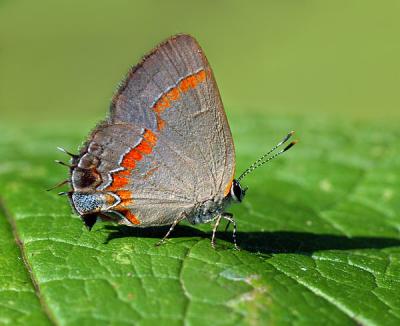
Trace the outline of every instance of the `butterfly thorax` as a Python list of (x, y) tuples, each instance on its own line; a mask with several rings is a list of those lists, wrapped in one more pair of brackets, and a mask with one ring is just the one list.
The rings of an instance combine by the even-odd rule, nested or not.
[(223, 197), (221, 196), (217, 196), (212, 199), (206, 200), (195, 205), (195, 206), (188, 216), (187, 219), (190, 223), (195, 224), (206, 223), (212, 221), (216, 217), (220, 215), (225, 212), (225, 210), (232, 200), (230, 196)]
[(231, 187), (229, 193), (225, 196), (218, 196), (218, 195), (211, 199), (210, 199), (197, 203), (187, 218), (190, 223), (195, 224), (206, 223), (211, 221), (225, 212), (226, 208), (233, 202), (241, 203), (245, 195), (246, 189), (241, 186), (238, 180), (234, 179), (232, 182)]

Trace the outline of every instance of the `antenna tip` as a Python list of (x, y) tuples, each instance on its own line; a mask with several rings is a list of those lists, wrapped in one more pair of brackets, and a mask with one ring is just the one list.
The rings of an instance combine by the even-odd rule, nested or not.
[(298, 143), (298, 140), (294, 140), (296, 141), (293, 141), (286, 146), (283, 150), (283, 152), (287, 151), (288, 150), (296, 144)]

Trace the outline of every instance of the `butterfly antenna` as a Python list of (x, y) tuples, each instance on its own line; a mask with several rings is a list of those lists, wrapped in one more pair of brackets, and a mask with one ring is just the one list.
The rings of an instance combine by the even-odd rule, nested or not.
[(241, 174), (237, 180), (238, 181), (239, 181), (245, 177), (245, 176), (266, 163), (274, 159), (288, 150), (298, 142), (297, 140), (290, 143), (283, 149), (268, 158), (266, 157), (289, 140), (294, 133), (294, 131), (291, 131), (277, 144), (270, 150), (262, 156), (252, 164)]
[(58, 150), (74, 158), (77, 158), (78, 156), (78, 155), (71, 153), (65, 149), (61, 147), (57, 147)]
[(65, 180), (63, 181), (58, 183), (52, 187), (48, 189), (46, 189), (46, 191), (50, 191), (60, 187), (70, 182), (68, 181), (70, 180)]
[(63, 166), (65, 166), (69, 168), (74, 168), (78, 165), (73, 164), (69, 164), (59, 160), (54, 160), (54, 162)]

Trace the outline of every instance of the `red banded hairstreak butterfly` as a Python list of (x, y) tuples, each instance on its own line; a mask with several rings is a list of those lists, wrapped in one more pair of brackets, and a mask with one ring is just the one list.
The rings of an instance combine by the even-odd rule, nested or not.
[(291, 143), (274, 155), (270, 154), (289, 140), (293, 132), (289, 133), (284, 139), (255, 162), (236, 179), (234, 178), (235, 164), (235, 151), (231, 133), (211, 67), (197, 41), (189, 35), (176, 35), (157, 46), (137, 65), (131, 69), (112, 99), (109, 116), (92, 131), (77, 156), (59, 148), (72, 157), (71, 164), (59, 163), (70, 166), (70, 178), (61, 184), (70, 183), (73, 190), (59, 193), (68, 195), (73, 208), (90, 230), (98, 219), (115, 221), (128, 226), (143, 227), (170, 225), (170, 229), (158, 244), (163, 242), (179, 222), (185, 219), (192, 224), (214, 222), (211, 244), (215, 248), (215, 234), (222, 218), (233, 224), (233, 241), (236, 247), (236, 223), (232, 214), (225, 211), (230, 203), (242, 201), (247, 189), (242, 187), (240, 182), (250, 172), (286, 151), (296, 143)]

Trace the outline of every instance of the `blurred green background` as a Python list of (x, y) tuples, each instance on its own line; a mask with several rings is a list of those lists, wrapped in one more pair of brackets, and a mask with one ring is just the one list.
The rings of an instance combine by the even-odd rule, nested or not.
[(0, 5), (0, 100), (1, 120), (17, 124), (30, 124), (35, 121), (39, 126), (50, 124), (69, 126), (74, 119), (92, 124), (104, 116), (115, 87), (130, 67), (159, 42), (172, 34), (183, 32), (193, 34), (203, 47), (215, 72), (225, 106), (230, 116), (245, 110), (266, 112), (266, 116), (304, 116), (311, 119), (317, 116), (337, 116), (353, 120), (360, 119), (394, 121), (400, 117), (400, 98), (398, 89), (400, 80), (400, 18), (400, 2), (396, 0), (376, 1), (292, 1), (210, 1), (129, 1), (125, 0), (109, 1), (3, 1)]
[[(94, 1), (0, 0), (0, 295), (0, 324), (19, 325), (33, 324), (84, 325), (115, 324), (160, 325), (255, 325), (259, 324), (290, 325), (400, 325), (400, 215), (400, 132), (397, 126), (400, 116), (399, 82), (400, 78), (400, 1), (342, 0), (210, 1), (100, 0)], [(68, 169), (53, 164), (54, 159), (68, 159), (54, 147), (61, 146), (74, 152), (94, 125), (106, 115), (113, 92), (129, 68), (158, 43), (171, 35), (179, 32), (190, 33), (199, 40), (214, 70), (235, 140), (238, 174), (290, 130), (295, 129), (301, 142), (284, 157), (259, 170), (244, 181), (249, 190), (243, 205), (231, 206), (239, 227), (238, 241), (243, 251), (232, 250), (230, 233), (221, 232), (216, 252), (209, 245), (211, 226), (179, 227), (165, 246), (153, 247), (164, 233), (152, 235), (152, 231), (118, 228), (109, 224), (97, 224), (92, 232), (87, 232), (64, 198), (43, 190), (66, 178)]]

